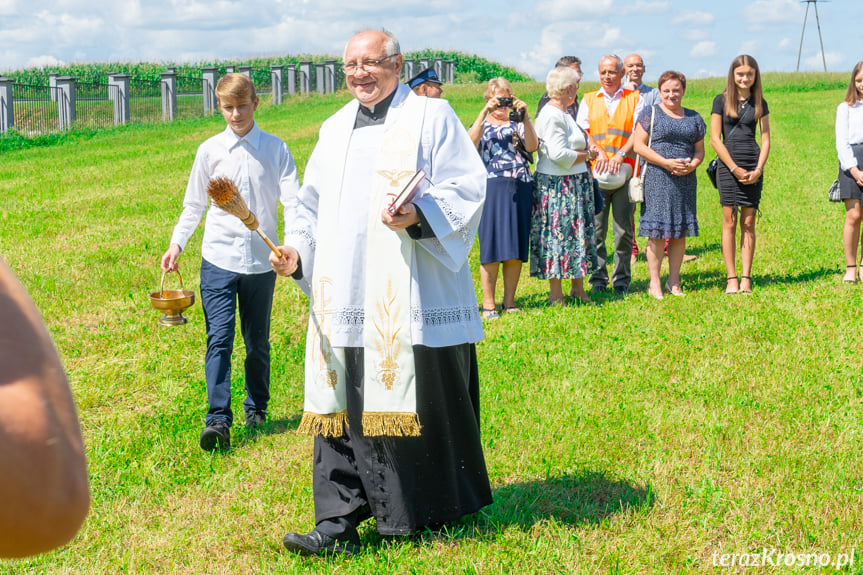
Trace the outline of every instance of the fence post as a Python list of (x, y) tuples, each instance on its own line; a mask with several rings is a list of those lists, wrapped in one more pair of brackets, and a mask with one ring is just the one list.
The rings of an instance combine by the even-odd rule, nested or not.
[(238, 72), (250, 78), (251, 78), (251, 66), (245, 65), (243, 65), (238, 67)]
[(307, 94), (310, 90), (311, 61), (303, 61), (299, 63), (300, 69), (300, 94)]
[(403, 64), (404, 76), (404, 81), (405, 83), (413, 77), (417, 72), (414, 71), (414, 60), (405, 60)]
[(161, 73), (161, 89), (162, 109), (163, 121), (173, 121), (177, 116), (176, 73), (170, 68), (169, 71)]
[(424, 70), (430, 67), (429, 60), (429, 58), (425, 57), (420, 59), (420, 71)]
[(12, 78), (0, 77), (0, 133), (3, 133), (14, 127), (13, 85), (14, 81)]
[(287, 90), (289, 96), (294, 96), (296, 92), (296, 66), (292, 64), (287, 66)]
[(442, 58), (435, 58), (433, 66), (436, 74), (438, 78), (443, 78), (443, 62)]
[(316, 91), (320, 94), (324, 94), (326, 86), (325, 85), (325, 68), (324, 63), (315, 63), (315, 71), (316, 75), (315, 80)]
[(283, 72), (284, 66), (280, 65), (271, 65), (272, 101), (274, 105), (281, 105), (283, 102), (283, 96), (284, 92), (283, 87)]
[(226, 66), (226, 74), (236, 73), (235, 72), (235, 66)]
[(454, 84), (454, 60), (444, 60), (445, 68), (445, 75), (444, 75), (446, 83), (450, 84)]
[(218, 75), (218, 69), (215, 67), (204, 67), (202, 70), (202, 81), (203, 103), (204, 114), (207, 115), (214, 112), (217, 108), (215, 91)]
[(130, 120), (130, 98), (129, 94), (130, 78), (129, 74), (110, 74), (108, 79), (109, 89), (108, 88), (109, 99), (113, 100), (114, 106), (114, 121), (115, 125), (127, 124)]
[(57, 78), (57, 94), (59, 127), (60, 130), (71, 128), (76, 119), (75, 78), (68, 76), (61, 76)]
[(49, 78), (48, 76), (50, 90), (49, 90), (52, 103), (57, 101), (57, 79), (60, 75), (57, 73), (49, 73)]
[(324, 65), (325, 67), (325, 93), (334, 93), (336, 90), (336, 61), (331, 59), (325, 61)]

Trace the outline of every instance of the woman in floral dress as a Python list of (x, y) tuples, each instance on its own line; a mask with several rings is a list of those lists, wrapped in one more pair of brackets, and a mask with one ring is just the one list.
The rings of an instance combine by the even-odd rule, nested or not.
[(587, 145), (587, 137), (565, 110), (575, 100), (581, 76), (569, 67), (558, 67), (548, 73), (546, 85), (550, 100), (537, 117), (536, 130), (540, 142), (536, 167), (534, 196), (531, 225), (531, 277), (549, 280), (549, 304), (564, 305), (562, 279), (572, 279), (570, 295), (577, 303), (589, 303), (590, 299), (584, 289), (584, 279), (598, 267), (594, 213), (593, 183), (587, 162), (592, 157)]

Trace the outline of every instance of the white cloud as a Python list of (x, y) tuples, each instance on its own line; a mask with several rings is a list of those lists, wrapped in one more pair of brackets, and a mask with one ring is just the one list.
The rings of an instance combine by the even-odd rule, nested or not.
[(16, 0), (0, 0), (0, 16), (13, 16), (18, 13), (17, 2)]
[(804, 58), (801, 69), (805, 71), (824, 71), (824, 61), (826, 59), (827, 69), (834, 71), (838, 69), (845, 59), (842, 54), (834, 52), (827, 52), (822, 60), (822, 54), (819, 50), (819, 52), (809, 57)]
[(569, 19), (583, 21), (589, 18), (607, 16), (616, 13), (612, 0), (540, 0), (532, 11), (546, 20), (552, 21), (564, 19)]
[(802, 22), (803, 10), (798, 0), (757, 0), (743, 9), (743, 17), (748, 23), (759, 26), (781, 23), (796, 22), (794, 23)]
[(694, 43), (699, 41), (706, 40), (710, 35), (704, 30), (696, 28), (691, 29), (687, 29), (682, 32), (680, 36), (683, 40)]
[(621, 14), (626, 15), (638, 14), (655, 15), (665, 13), (671, 9), (672, 3), (671, 1), (655, 1), (637, 0), (632, 4), (623, 6), (619, 8)]
[(713, 56), (717, 54), (717, 46), (715, 42), (711, 41), (703, 41), (694, 45), (690, 52), (690, 57), (695, 58), (704, 58)]
[(715, 20), (714, 14), (708, 12), (688, 10), (684, 10), (671, 19), (671, 23), (676, 26), (684, 25), (691, 26), (704, 27), (711, 26)]
[[(622, 42), (631, 45), (629, 39), (625, 38), (620, 27), (598, 22), (583, 21), (575, 22), (564, 21), (545, 26), (540, 33), (540, 41), (527, 52), (522, 52), (519, 68), (535, 77), (543, 77), (561, 55), (577, 55), (584, 57), (587, 49), (604, 54), (621, 48)], [(584, 69), (586, 77), (590, 75), (589, 65)]]
[(37, 68), (41, 68), (47, 66), (52, 66), (63, 65), (66, 63), (54, 57), (49, 55), (42, 55), (32, 58), (27, 61), (26, 66), (28, 68), (34, 67)]
[(753, 39), (742, 42), (738, 51), (741, 54), (754, 54), (759, 52), (762, 44), (761, 40)]
[[(288, 54), (340, 54), (351, 33), (366, 27), (387, 27), (399, 37), (405, 52), (428, 48), (477, 54), (541, 78), (561, 55), (572, 54), (584, 58), (587, 77), (595, 78), (597, 58), (606, 53), (641, 53), (652, 72), (672, 68), (724, 73), (732, 50), (750, 50), (766, 70), (794, 70), (804, 9), (798, 0), (724, 0), (714, 3), (685, 0), (530, 0), (505, 4), (497, 0), (270, 0), (29, 0), (0, 0), (0, 66), (15, 70), (31, 62), (66, 61), (205, 61)], [(830, 68), (844, 53), (846, 66), (858, 43), (862, 1), (836, 2), (818, 6)], [(814, 17), (811, 8), (804, 42), (805, 58), (817, 55), (815, 69), (821, 69)]]
[(701, 68), (689, 77), (696, 78), (718, 77), (722, 77), (724, 74), (711, 70), (707, 68)]
[(556, 60), (565, 54), (564, 39), (567, 34), (556, 25), (546, 26), (541, 32), (539, 43), (535, 44), (530, 51), (521, 53), (521, 59), (520, 68), (534, 77), (541, 78), (551, 67)]

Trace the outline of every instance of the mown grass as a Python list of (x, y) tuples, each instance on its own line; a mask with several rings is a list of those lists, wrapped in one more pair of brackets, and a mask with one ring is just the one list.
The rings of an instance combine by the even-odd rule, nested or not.
[[(406, 539), (379, 537), (370, 523), (361, 529), (366, 551), (351, 560), (302, 559), (280, 550), (284, 532), (312, 528), (311, 440), (294, 432), (302, 406), (302, 360), (307, 301), (290, 281), (278, 282), (273, 320), (272, 421), (256, 436), (234, 427), (234, 450), (226, 455), (206, 455), (196, 445), (206, 406), (202, 364), (205, 336), (199, 301), (187, 313), (187, 327), (159, 328), (147, 297), (159, 284), (158, 262), (180, 210), (186, 177), (198, 143), (224, 126), (219, 117), (105, 131), (33, 149), (3, 151), (0, 163), (0, 251), (28, 288), (45, 317), (70, 375), (85, 432), (93, 491), (93, 511), (73, 543), (42, 557), (0, 564), (1, 573), (714, 573), (713, 553), (781, 552), (859, 553), (852, 572), (860, 573), (863, 490), (861, 455), (861, 286), (841, 284), (843, 209), (826, 201), (826, 190), (836, 171), (832, 120), (844, 89), (823, 89), (809, 74), (765, 78), (774, 142), (758, 226), (754, 296), (723, 296), (724, 272), (719, 249), (720, 212), (715, 191), (700, 173), (699, 218), (702, 233), (687, 248), (699, 257), (682, 270), (687, 297), (654, 301), (646, 296), (646, 263), (638, 261), (629, 298), (601, 297), (593, 307), (544, 308), (547, 284), (524, 276), (517, 301), (524, 313), (489, 324), (478, 350), (481, 374), (483, 438), (495, 503), (443, 532)], [(259, 124), (288, 141), (301, 171), (316, 140), (317, 127), (347, 95), (295, 99), (282, 107), (261, 106)], [(445, 93), (465, 123), (472, 122), (481, 106), (482, 86), (445, 86)], [(711, 103), (723, 80), (692, 81), (685, 103), (708, 118)], [(180, 263), (186, 287), (198, 291), (200, 227)], [(516, 94), (534, 106), (544, 87), (517, 83)], [(234, 370), (235, 406), (242, 402), (242, 370)]]

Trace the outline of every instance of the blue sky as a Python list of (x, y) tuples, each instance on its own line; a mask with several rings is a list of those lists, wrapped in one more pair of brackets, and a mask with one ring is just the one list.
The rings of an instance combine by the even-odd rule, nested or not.
[[(340, 54), (345, 41), (358, 29), (385, 26), (399, 36), (404, 52), (423, 48), (452, 49), (482, 55), (541, 79), (560, 55), (576, 55), (583, 59), (587, 79), (595, 79), (598, 59), (606, 53), (641, 53), (647, 65), (647, 79), (654, 79), (666, 69), (676, 69), (691, 77), (724, 76), (731, 60), (740, 52), (754, 55), (764, 71), (794, 71), (796, 66), (806, 3), (795, 0), (729, 0), (705, 2), (665, 0), (437, 0), (0, 0), (0, 71), (57, 63), (84, 62), (168, 61), (190, 62), (285, 54)], [(863, 0), (835, 0), (817, 3), (828, 70), (848, 72), (863, 55)], [(814, 11), (810, 6), (803, 44), (801, 70), (823, 70)]]

